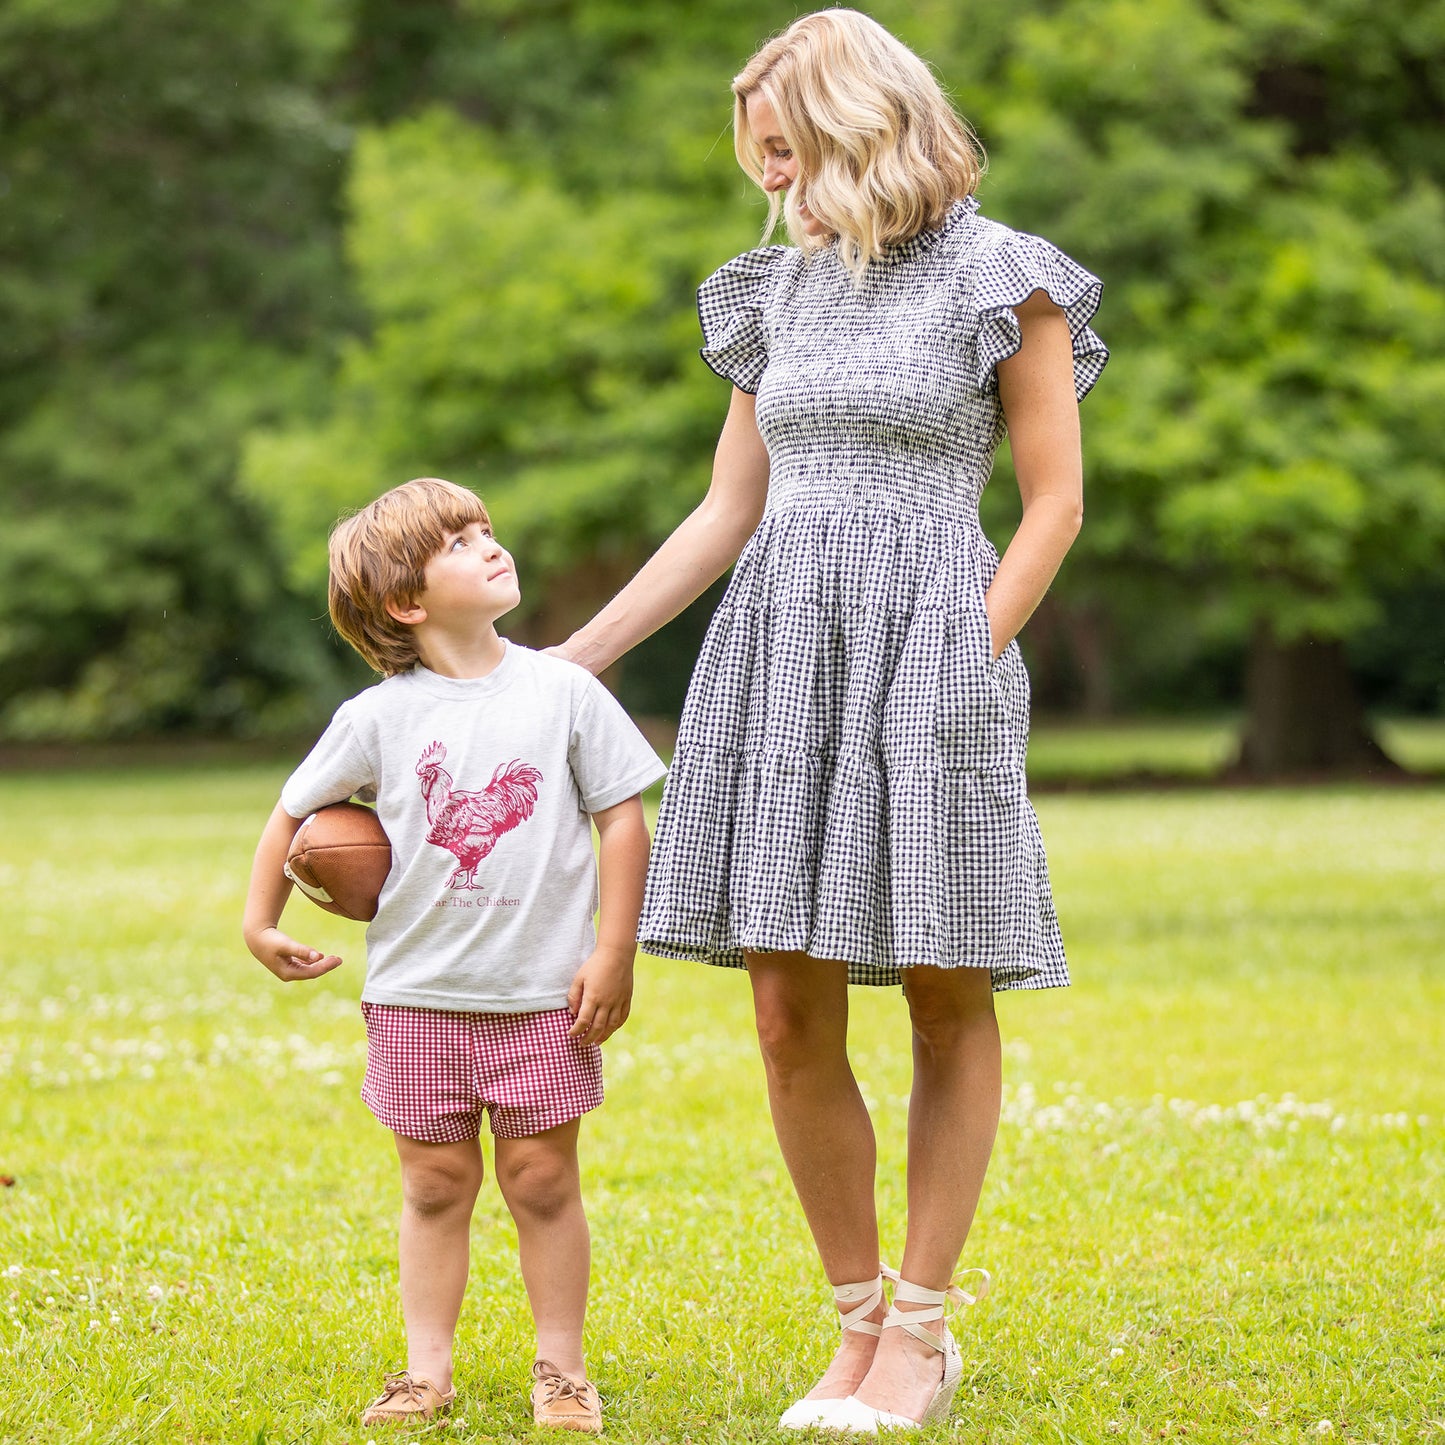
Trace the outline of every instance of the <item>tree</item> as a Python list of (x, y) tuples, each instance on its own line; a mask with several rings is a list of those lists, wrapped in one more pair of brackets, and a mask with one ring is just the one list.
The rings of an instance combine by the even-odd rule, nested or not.
[[(875, 6), (875, 13), (936, 64), (995, 152), (985, 206), (1004, 221), (1049, 235), (1108, 279), (1103, 327), (1116, 352), (1110, 377), (1089, 404), (1090, 518), (1053, 616), (1091, 654), (1094, 703), (1106, 706), (1110, 633), (1142, 652), (1248, 638), (1243, 767), (1260, 772), (1379, 764), (1346, 668), (1343, 642), (1373, 621), (1381, 591), (1438, 563), (1445, 539), (1430, 420), (1440, 406), (1442, 209), (1434, 12), (1404, 0), (1383, 8), (1336, 0), (1304, 20), (1290, 0), (1223, 10), (1195, 0), (1072, 0), (1064, 5)], [(433, 116), (369, 135), (356, 156), (351, 256), (376, 332), (347, 358), (329, 431), (258, 439), (247, 472), (254, 490), (280, 508), (309, 456), (318, 469), (305, 490), (333, 507), (427, 461), (479, 482), (540, 571), (538, 592), (563, 601), (537, 628), (553, 637), (622, 579), (699, 492), (718, 406), (693, 362), (692, 284), (746, 238), (725, 138), (710, 169), (697, 163), (705, 139), (726, 121), (725, 68), (703, 58), (700, 29), (658, 30), (652, 8), (574, 3), (566, 11), (575, 116), (559, 115), (539, 61), (556, 42), (556, 25), (501, 4), (472, 12), (494, 43), (458, 47), (451, 97), (475, 122)], [(715, 13), (707, 40), (743, 57), (767, 23), (760, 6)], [(554, 246), (568, 226), (587, 237), (586, 256)], [(1006, 528), (1007, 484), (991, 489), (990, 514)]]
[(1256, 775), (1378, 767), (1385, 760), (1366, 728), (1343, 645), (1378, 617), (1381, 596), (1410, 578), (1427, 578), (1445, 556), (1445, 510), (1435, 421), (1445, 408), (1445, 144), (1445, 12), (1409, 0), (1383, 5), (1341, 0), (1303, 10), (1289, 1), (1209, 7), (1190, 0), (1079, 0), (1048, 19), (1025, 19), (984, 103), (992, 117), (998, 165), (993, 204), (1012, 223), (1049, 232), (1109, 279), (1102, 327), (1116, 354), (1088, 421), (1094, 503), (1069, 585), (1096, 597), (1147, 576), (1153, 598), (1188, 598), (1204, 630), (1248, 639), (1241, 769)]
[(285, 726), (308, 714), (308, 692), (334, 668), (300, 601), (281, 588), (279, 560), (262, 517), (234, 489), (235, 452), (244, 433), (318, 395), (327, 377), (329, 334), (347, 321), (335, 200), (350, 133), (318, 99), (316, 87), (348, 39), (342, 9), (330, 0), (263, 0), (241, 7), (65, 0), (0, 10), (0, 278), (0, 478), (0, 594), (11, 600), (0, 636), (0, 726), (12, 737), (110, 736), (184, 728), (225, 733)]
[[(0, 735), (276, 728), (315, 715), (348, 681), (318, 618), (326, 531), (337, 512), (412, 474), (441, 471), (480, 488), (527, 561), (532, 637), (550, 642), (601, 601), (701, 494), (727, 388), (697, 363), (693, 287), (713, 266), (755, 241), (763, 209), (731, 160), (729, 76), (782, 16), (761, 0), (682, 7), (653, 0), (268, 0), (229, 9), (162, 0), (61, 0), (0, 10), (0, 594), (15, 600), (0, 631)], [(1106, 279), (1101, 328), (1116, 355), (1085, 413), (1090, 515), (1065, 577), (1028, 635), (1089, 662), (1081, 699), (1098, 710), (1161, 687), (1210, 691), (1225, 664), (1250, 651), (1246, 766), (1266, 771), (1375, 762), (1346, 661), (1390, 616), (1431, 620), (1411, 599), (1445, 551), (1432, 423), (1441, 402), (1445, 12), (1418, 0), (1077, 0), (878, 0), (871, 12), (934, 63), (991, 148), (985, 212), (1053, 239)], [(1011, 500), (1005, 458), (984, 502), (996, 542), (1006, 541)], [(1429, 697), (1439, 649), (1416, 648), (1411, 696)]]
[(711, 266), (755, 240), (763, 212), (736, 205), (741, 186), (724, 131), (731, 113), (724, 71), (700, 88), (698, 53), (731, 25), (730, 57), (755, 42), (760, 6), (712, 7), (678, 27), (672, 8), (577, 3), (539, 16), (525, 6), (477, 6), (469, 39), (433, 79), (450, 103), (363, 133), (355, 151), (349, 186), (348, 256), (371, 331), (344, 350), (326, 423), (264, 429), (251, 438), (243, 469), (244, 487), (267, 509), (292, 557), (292, 583), (319, 596), (325, 571), (324, 533), (336, 515), (410, 475), (440, 473), (478, 489), (523, 561), (525, 602), (519, 635), (550, 643), (587, 617), (701, 496), (727, 389), (698, 362), (694, 286)]

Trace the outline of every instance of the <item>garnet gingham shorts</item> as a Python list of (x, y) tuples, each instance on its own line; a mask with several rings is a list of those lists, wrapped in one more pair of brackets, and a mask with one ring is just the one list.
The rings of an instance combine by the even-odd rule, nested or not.
[(405, 1137), (429, 1143), (465, 1142), (479, 1137), (483, 1110), (488, 1111), (492, 1135), (514, 1139), (537, 1134), (572, 1120), (602, 1104), (601, 1048), (583, 1044), (567, 1035), (574, 1020), (567, 1009), (518, 1014), (470, 1013), (362, 1003), (368, 1041), (368, 1060), (360, 1098), (382, 1124)]

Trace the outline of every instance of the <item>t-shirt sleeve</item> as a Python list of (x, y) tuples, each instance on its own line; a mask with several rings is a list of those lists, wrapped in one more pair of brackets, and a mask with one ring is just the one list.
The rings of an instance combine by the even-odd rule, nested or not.
[(698, 311), (705, 342), (700, 354), (708, 366), (743, 391), (756, 394), (769, 359), (762, 304), (789, 249), (774, 245), (745, 253), (726, 263), (702, 283), (697, 294)]
[(292, 818), (305, 818), (317, 809), (358, 796), (373, 797), (376, 781), (375, 771), (357, 736), (350, 704), (343, 704), (324, 733), (282, 788), (281, 805)]
[(990, 392), (997, 388), (997, 363), (1019, 352), (1023, 337), (1013, 308), (1037, 291), (1043, 291), (1064, 312), (1072, 339), (1075, 394), (1081, 401), (1101, 375), (1109, 354), (1103, 342), (1088, 324), (1098, 309), (1102, 294), (1102, 281), (1047, 241), (1028, 233), (1008, 232), (1001, 243), (983, 256), (973, 296), (978, 315), (977, 354), (979, 391)]
[(596, 678), (589, 678), (574, 717), (569, 747), (569, 760), (585, 812), (596, 813), (629, 799), (665, 775), (666, 768), (619, 703)]

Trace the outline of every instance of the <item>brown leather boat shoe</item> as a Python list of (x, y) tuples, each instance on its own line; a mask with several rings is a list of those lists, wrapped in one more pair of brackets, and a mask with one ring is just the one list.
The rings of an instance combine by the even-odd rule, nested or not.
[(408, 1370), (386, 1375), (383, 1392), (366, 1407), (361, 1419), (363, 1425), (424, 1422), (449, 1409), (457, 1394), (454, 1387), (443, 1393), (429, 1379), (412, 1377)]
[(585, 1380), (577, 1380), (563, 1373), (552, 1362), (538, 1360), (533, 1367), (532, 1405), (535, 1426), (554, 1427), (596, 1434), (602, 1431), (600, 1398), (594, 1386)]

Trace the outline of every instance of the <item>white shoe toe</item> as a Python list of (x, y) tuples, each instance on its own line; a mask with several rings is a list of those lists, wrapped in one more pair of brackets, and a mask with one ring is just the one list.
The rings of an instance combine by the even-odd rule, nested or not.
[(867, 1406), (855, 1397), (851, 1396), (841, 1403), (841, 1407), (834, 1415), (834, 1428), (842, 1429), (857, 1433), (877, 1434), (881, 1431), (894, 1429), (917, 1430), (921, 1424), (920, 1420)]
[(779, 1426), (784, 1429), (826, 1428), (832, 1413), (844, 1402), (837, 1399), (821, 1399), (817, 1400), (803, 1399), (790, 1406), (780, 1417)]
[(860, 1434), (877, 1434), (880, 1412), (866, 1405), (855, 1397), (850, 1396), (839, 1404), (839, 1408), (834, 1415), (834, 1428)]
[(876, 1434), (881, 1424), (886, 1425), (896, 1422), (916, 1428), (916, 1423), (875, 1410), (850, 1396), (846, 1399), (800, 1401), (786, 1412), (780, 1422), (787, 1428), (812, 1428), (854, 1434)]

